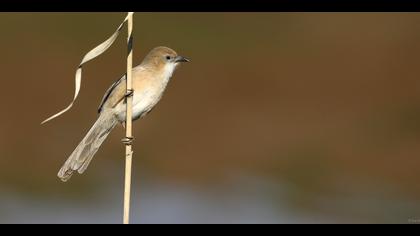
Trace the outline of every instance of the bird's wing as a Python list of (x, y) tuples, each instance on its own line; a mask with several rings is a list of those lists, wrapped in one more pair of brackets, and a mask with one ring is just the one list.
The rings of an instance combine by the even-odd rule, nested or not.
[(100, 113), (102, 111), (103, 107), (106, 102), (110, 97), (113, 93), (117, 87), (121, 82), (126, 80), (126, 75), (125, 75), (120, 78), (120, 79), (113, 83), (109, 89), (106, 92), (100, 104), (98, 109), (98, 113)]

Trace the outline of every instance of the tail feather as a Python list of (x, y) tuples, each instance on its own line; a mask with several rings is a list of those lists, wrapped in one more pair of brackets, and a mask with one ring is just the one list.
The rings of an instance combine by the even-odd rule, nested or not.
[(108, 135), (118, 122), (116, 118), (110, 113), (103, 111), (95, 123), (73, 152), (69, 157), (58, 173), (58, 177), (64, 182), (70, 179), (74, 171), (78, 171), (81, 175), (86, 169), (91, 161), (93, 157), (101, 145)]

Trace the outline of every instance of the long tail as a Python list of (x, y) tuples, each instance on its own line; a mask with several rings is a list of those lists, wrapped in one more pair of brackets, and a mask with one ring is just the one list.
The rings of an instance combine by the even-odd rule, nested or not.
[(64, 182), (70, 179), (74, 171), (78, 171), (81, 175), (85, 171), (88, 166), (94, 155), (108, 135), (118, 122), (114, 115), (108, 112), (103, 111), (97, 120), (87, 134), (69, 157), (58, 173), (58, 177)]

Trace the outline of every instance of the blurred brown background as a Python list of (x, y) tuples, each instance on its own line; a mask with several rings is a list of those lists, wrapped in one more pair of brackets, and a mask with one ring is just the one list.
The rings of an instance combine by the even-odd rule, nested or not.
[[(135, 13), (134, 64), (138, 64), (149, 50), (156, 46), (164, 45), (191, 59), (191, 63), (183, 65), (176, 71), (162, 100), (150, 115), (135, 123), (133, 198), (132, 222), (138, 223), (297, 223), (338, 222), (381, 223), (420, 223), (420, 81), (418, 77), (420, 73), (420, 14), (369, 13)], [(99, 151), (85, 175), (75, 175), (69, 183), (61, 183), (56, 176), (57, 171), (95, 121), (97, 107), (106, 89), (124, 73), (126, 46), (124, 33), (107, 52), (84, 67), (81, 93), (73, 108), (62, 116), (40, 127), (40, 122), (68, 105), (74, 93), (74, 73), (84, 54), (111, 35), (124, 17), (125, 13), (1, 13), (0, 59), (2, 90), (0, 101), (2, 112), (0, 127), (0, 223), (120, 223), (122, 213), (122, 192), (124, 161), (123, 128), (117, 127)]]

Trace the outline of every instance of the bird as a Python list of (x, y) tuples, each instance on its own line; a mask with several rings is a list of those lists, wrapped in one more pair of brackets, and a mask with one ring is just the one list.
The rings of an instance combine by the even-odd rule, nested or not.
[[(85, 136), (71, 154), (58, 172), (58, 177), (64, 182), (68, 181), (76, 170), (80, 175), (86, 170), (92, 159), (106, 138), (116, 125), (120, 124), (124, 126), (126, 119), (126, 74), (110, 86), (103, 97), (98, 109), (99, 116), (96, 121)], [(132, 69), (132, 85), (133, 91), (132, 116), (132, 120), (137, 120), (148, 114), (160, 100), (174, 71), (181, 62), (189, 62), (190, 60), (177, 54), (174, 50), (164, 46), (160, 46), (154, 48), (148, 53), (140, 64)]]

